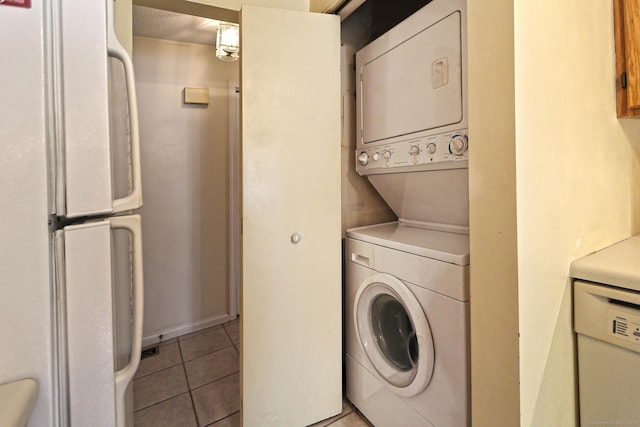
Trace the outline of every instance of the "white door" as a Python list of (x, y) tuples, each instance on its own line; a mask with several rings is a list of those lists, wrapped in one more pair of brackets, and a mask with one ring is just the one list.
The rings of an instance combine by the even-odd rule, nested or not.
[(241, 119), (243, 196), (241, 356), (242, 370), (241, 386), (243, 426), (306, 426), (341, 411), (341, 265), (340, 190), (340, 53), (339, 20), (337, 16), (246, 6), (241, 10)]

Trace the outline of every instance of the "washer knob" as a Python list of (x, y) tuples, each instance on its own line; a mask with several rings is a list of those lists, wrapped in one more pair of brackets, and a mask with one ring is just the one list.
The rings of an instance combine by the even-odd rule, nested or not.
[(415, 157), (416, 156), (420, 153), (420, 148), (416, 145), (414, 145), (410, 147), (409, 153), (410, 155)]
[(426, 147), (427, 150), (429, 154), (434, 154), (436, 151), (437, 147), (435, 143), (429, 143)]
[(449, 143), (449, 150), (451, 154), (458, 156), (462, 156), (467, 151), (468, 147), (468, 140), (466, 135), (454, 135), (451, 139)]
[(362, 152), (359, 156), (358, 159), (359, 163), (363, 166), (365, 166), (368, 164), (369, 160), (369, 156), (366, 152)]
[(390, 158), (392, 154), (390, 150), (385, 150), (382, 155), (387, 159), (389, 159)]
[(375, 152), (373, 156), (373, 160), (376, 161), (377, 161), (380, 159), (380, 155), (379, 152)]

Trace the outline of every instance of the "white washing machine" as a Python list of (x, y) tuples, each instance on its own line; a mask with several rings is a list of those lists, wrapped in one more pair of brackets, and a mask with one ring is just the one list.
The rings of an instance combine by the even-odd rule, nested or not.
[(348, 230), (346, 239), (345, 284), (346, 396), (377, 427), (415, 426), (466, 427), (470, 424), (469, 292), (469, 262), (468, 157), (466, 67), (466, 0), (434, 0), (356, 54), (357, 91), (356, 96), (357, 136), (356, 171), (368, 179), (396, 214), (400, 221)]
[(376, 426), (415, 426), (460, 427), (470, 425), (469, 337), (469, 236), (447, 231), (420, 228), (400, 221), (348, 230), (346, 239), (345, 326), (346, 348), (346, 397)]

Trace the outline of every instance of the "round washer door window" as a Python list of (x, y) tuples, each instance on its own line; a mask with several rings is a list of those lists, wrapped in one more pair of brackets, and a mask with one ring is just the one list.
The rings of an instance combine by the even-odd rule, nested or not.
[(402, 396), (412, 396), (421, 392), (428, 384), (433, 373), (434, 357), (434, 347), (430, 328), (425, 314), (413, 293), (399, 279), (387, 274), (376, 274), (363, 282), (357, 291), (353, 308), (356, 330), (359, 341), (373, 366), (379, 375), (394, 392)]

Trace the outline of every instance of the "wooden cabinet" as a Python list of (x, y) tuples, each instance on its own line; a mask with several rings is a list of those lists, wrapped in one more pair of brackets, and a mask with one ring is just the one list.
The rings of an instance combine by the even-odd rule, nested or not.
[(614, 17), (616, 60), (616, 77), (617, 111), (618, 117), (629, 117), (640, 116), (640, 0), (614, 0)]

